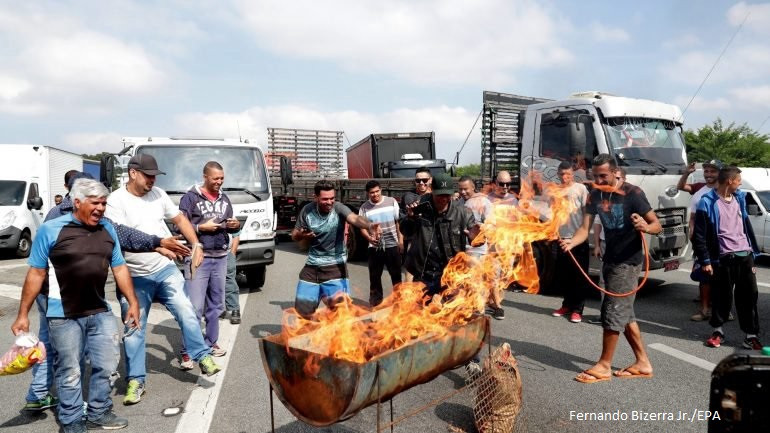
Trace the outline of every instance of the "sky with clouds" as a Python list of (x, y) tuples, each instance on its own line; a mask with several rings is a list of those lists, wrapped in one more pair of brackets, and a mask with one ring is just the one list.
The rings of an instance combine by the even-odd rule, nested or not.
[(479, 162), (480, 132), (470, 130), (481, 108), (483, 89), (558, 100), (576, 91), (595, 90), (677, 104), (684, 109), (732, 36), (741, 28), (684, 116), (686, 127), (695, 129), (718, 118), (770, 132), (770, 3), (683, 0), (646, 2), (467, 0), (341, 0), (317, 1), (219, 0), (98, 1), (70, 0), (21, 2), (0, 0), (0, 143), (46, 144), (78, 152), (119, 151), (121, 136), (239, 136), (252, 137), (265, 146), (268, 127), (344, 130), (351, 144), (372, 132), (436, 131), (439, 157), (451, 159), (470, 132), (470, 139), (459, 160), (463, 164)]

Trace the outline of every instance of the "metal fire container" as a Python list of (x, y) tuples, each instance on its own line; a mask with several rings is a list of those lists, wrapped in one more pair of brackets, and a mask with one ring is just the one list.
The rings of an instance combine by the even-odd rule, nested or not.
[[(453, 326), (445, 336), (425, 335), (397, 349), (384, 352), (362, 364), (320, 355), (308, 343), (308, 339), (303, 336), (292, 338), (287, 344), (279, 334), (260, 339), (260, 349), (264, 368), (274, 392), (292, 414), (304, 422), (314, 426), (327, 426), (352, 417), (362, 409), (379, 401), (386, 401), (399, 393), (419, 384), (429, 382), (442, 373), (466, 363), (479, 351), (489, 331), (489, 318), (483, 315), (474, 318), (464, 325)], [(318, 373), (310, 377), (303, 368), (311, 356)]]

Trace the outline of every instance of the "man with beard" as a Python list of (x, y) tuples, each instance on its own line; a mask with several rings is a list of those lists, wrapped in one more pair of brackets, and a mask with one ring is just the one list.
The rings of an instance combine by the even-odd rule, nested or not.
[(345, 244), (345, 222), (359, 229), (367, 229), (370, 241), (377, 242), (382, 232), (380, 224), (371, 222), (365, 217), (354, 213), (345, 205), (335, 201), (335, 185), (325, 179), (316, 183), (314, 187), (315, 200), (303, 207), (298, 216), (296, 225), (291, 234), (293, 240), (302, 243), (309, 243), (308, 258), (299, 275), (299, 280), (296, 291), (295, 306), (297, 313), (306, 318), (311, 317), (322, 300), (331, 309), (340, 301), (340, 294), (350, 294), (350, 290), (346, 265), (347, 255)]
[[(682, 175), (677, 185), (677, 189), (688, 192), (692, 195), (689, 211), (689, 239), (692, 241), (695, 224), (696, 207), (702, 197), (717, 185), (717, 180), (719, 171), (722, 167), (722, 161), (715, 159), (702, 163), (705, 183), (701, 182), (692, 184), (686, 183), (689, 175), (695, 171), (695, 163), (690, 163), (687, 169)], [(708, 320), (711, 316), (710, 297), (710, 278), (702, 272), (695, 272), (699, 279), (699, 289), (701, 306), (698, 312), (691, 316), (691, 320), (696, 321)], [(700, 264), (696, 262), (695, 267), (700, 268)]]
[(652, 366), (646, 352), (634, 313), (635, 288), (644, 258), (640, 233), (659, 234), (662, 228), (643, 191), (638, 187), (625, 182), (618, 187), (617, 166), (614, 158), (608, 154), (600, 154), (593, 161), (592, 169), (595, 185), (589, 196), (582, 224), (571, 239), (564, 239), (559, 242), (566, 253), (586, 240), (595, 215), (599, 216), (605, 231), (606, 245), (602, 270), (607, 291), (612, 294), (604, 297), (601, 307), (601, 318), (603, 330), (602, 349), (599, 361), (591, 367), (577, 375), (575, 379), (583, 384), (610, 380), (612, 361), (621, 331), (632, 348), (636, 360), (633, 364), (614, 373), (618, 378), (652, 378)]

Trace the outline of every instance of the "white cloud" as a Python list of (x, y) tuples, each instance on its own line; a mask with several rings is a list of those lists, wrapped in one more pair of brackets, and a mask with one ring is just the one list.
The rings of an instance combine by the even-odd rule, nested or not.
[(672, 38), (663, 42), (662, 45), (664, 48), (671, 49), (688, 49), (702, 44), (701, 39), (697, 36), (693, 34), (685, 34), (680, 36)]
[(629, 34), (624, 30), (620, 28), (614, 28), (608, 27), (595, 21), (591, 26), (591, 32), (595, 40), (602, 42), (624, 42), (629, 40), (630, 38)]
[[(717, 63), (707, 81), (708, 86), (733, 82), (737, 80), (765, 80), (770, 69), (770, 45), (756, 43), (731, 48)], [(714, 65), (719, 55), (719, 48), (715, 48), (711, 51), (698, 50), (682, 53), (673, 63), (661, 65), (658, 69), (669, 79), (676, 82), (696, 86), (700, 84)]]
[[(115, 101), (121, 97), (141, 95), (156, 89), (164, 82), (164, 73), (159, 61), (155, 59), (140, 46), (122, 41), (106, 33), (88, 29), (90, 23), (81, 22), (67, 13), (77, 13), (66, 8), (57, 11), (58, 5), (22, 4), (12, 12), (8, 10), (0, 11), (0, 55), (3, 59), (0, 69), (0, 77), (7, 77), (0, 87), (0, 111), (8, 113), (33, 115), (42, 114), (54, 110), (65, 111), (78, 110), (94, 112), (105, 112), (115, 105)], [(8, 85), (10, 80), (15, 80), (16, 85)]]
[(387, 72), (420, 84), (479, 84), (498, 86), (511, 83), (519, 68), (543, 68), (570, 63), (573, 57), (560, 40), (560, 36), (571, 30), (570, 24), (555, 12), (535, 1), (486, 0), (471, 2), (460, 0), (429, 0), (417, 2), (409, 0), (385, 0), (377, 2), (363, 2), (355, 0), (341, 0), (326, 2), (303, 0), (285, 2), (237, 0), (247, 27), (255, 36), (257, 45), (280, 55), (337, 62), (350, 70)]
[[(404, 132), (420, 132), (435, 131), (436, 135), (438, 157), (451, 160), (469, 132), (477, 115), (463, 108), (442, 106), (419, 108), (402, 108), (384, 113), (368, 113), (349, 110), (345, 111), (325, 112), (308, 107), (292, 105), (254, 107), (239, 113), (216, 112), (212, 113), (188, 113), (177, 116), (176, 121), (177, 127), (187, 135), (227, 137), (237, 136), (239, 126), (242, 137), (256, 138), (258, 145), (266, 146), (266, 131), (268, 127), (332, 130), (343, 130), (351, 144), (371, 133)], [(461, 156), (461, 164), (478, 163), (480, 159), (477, 146), (467, 145)], [(468, 140), (472, 143), (478, 143), (480, 135), (478, 124)]]
[(759, 86), (752, 86), (736, 88), (730, 90), (730, 94), (736, 99), (736, 105), (740, 105), (744, 106), (744, 109), (757, 108), (770, 108), (770, 85), (761, 85)]
[(746, 19), (744, 26), (759, 33), (770, 34), (770, 3), (756, 4), (749, 5), (744, 2), (740, 2), (732, 6), (727, 12), (727, 20), (730, 25), (737, 26), (741, 24)]
[(72, 133), (64, 136), (62, 142), (62, 148), (72, 152), (79, 153), (95, 154), (106, 151), (118, 152), (122, 149), (121, 137), (118, 133), (110, 132), (104, 132), (100, 133)]
[(675, 97), (673, 102), (683, 110), (686, 108), (688, 103), (690, 103), (689, 108), (687, 108), (687, 112), (704, 112), (729, 109), (732, 106), (730, 101), (725, 98), (720, 97), (709, 99), (698, 96), (693, 99), (691, 104), (690, 101), (692, 96), (682, 96)]

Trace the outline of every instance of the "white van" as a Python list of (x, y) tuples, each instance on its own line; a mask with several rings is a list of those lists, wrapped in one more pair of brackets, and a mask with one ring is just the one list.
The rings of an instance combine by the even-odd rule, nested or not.
[(765, 168), (741, 168), (741, 172), (742, 182), (741, 189), (747, 193), (747, 209), (760, 251), (765, 254), (770, 254), (770, 170)]
[(30, 254), (31, 243), (39, 226), (54, 203), (54, 197), (58, 194), (65, 195), (67, 191), (64, 186), (64, 174), (70, 170), (83, 170), (82, 156), (47, 146), (24, 144), (1, 144), (0, 150), (3, 160), (8, 163), (0, 173), (0, 250), (12, 250), (19, 257), (26, 257)]

